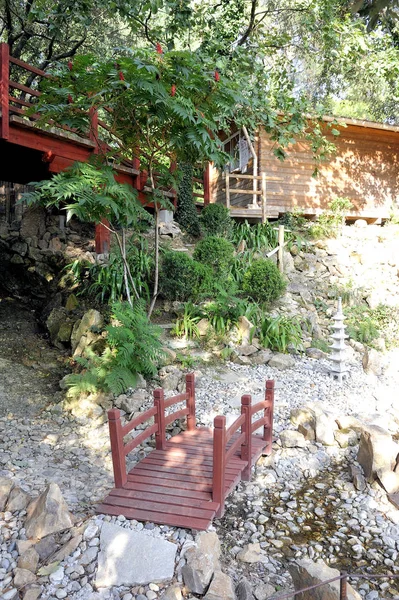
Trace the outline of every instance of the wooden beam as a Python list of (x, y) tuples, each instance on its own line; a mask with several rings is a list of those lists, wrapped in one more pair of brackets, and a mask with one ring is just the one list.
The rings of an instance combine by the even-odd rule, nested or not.
[(7, 140), (9, 139), (9, 104), (8, 100), (9, 92), (9, 46), (5, 43), (0, 43), (0, 103), (1, 115), (0, 134), (0, 138)]

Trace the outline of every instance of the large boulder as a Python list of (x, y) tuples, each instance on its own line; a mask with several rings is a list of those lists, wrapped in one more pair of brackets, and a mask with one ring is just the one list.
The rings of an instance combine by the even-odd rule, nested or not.
[(24, 492), (20, 487), (16, 486), (11, 490), (8, 498), (6, 506), (6, 510), (10, 512), (20, 511), (25, 510), (29, 503), (31, 499), (28, 493)]
[(33, 501), (28, 507), (25, 525), (26, 534), (28, 538), (36, 539), (40, 539), (50, 534), (67, 529), (73, 526), (73, 518), (69, 511), (61, 492), (57, 484), (51, 483), (39, 497)]
[(103, 319), (101, 314), (96, 309), (89, 309), (83, 316), (81, 320), (75, 323), (71, 336), (71, 340), (72, 352), (74, 356), (80, 356), (86, 347), (98, 339), (98, 335), (93, 330), (98, 330), (102, 328), (103, 324)]
[(0, 512), (4, 511), (9, 496), (14, 484), (12, 480), (8, 478), (4, 477), (0, 477)]
[(269, 366), (275, 368), (279, 370), (284, 370), (292, 368), (295, 366), (295, 361), (293, 357), (287, 354), (276, 353), (268, 362)]
[(376, 375), (380, 375), (382, 373), (383, 365), (383, 358), (381, 353), (374, 349), (366, 347), (362, 362), (364, 371), (368, 374)]
[(393, 441), (391, 435), (385, 430), (377, 426), (369, 426), (369, 428), (361, 433), (357, 460), (363, 469), (366, 478), (371, 482), (375, 479), (378, 473), (380, 480), (383, 473), (393, 471), (396, 464), (396, 460), (399, 453), (399, 445)]
[(215, 573), (208, 590), (203, 600), (235, 600), (235, 595), (231, 578), (227, 575), (219, 571)]
[[(295, 592), (304, 588), (316, 585), (339, 576), (340, 572), (327, 566), (323, 561), (315, 562), (309, 559), (298, 560), (290, 564), (288, 568), (294, 584)], [(315, 589), (310, 590), (301, 594), (301, 600), (340, 600), (340, 584), (338, 580), (337, 581), (323, 585)], [(348, 584), (347, 587), (347, 594), (348, 600), (361, 600), (361, 596)]]
[(97, 588), (120, 586), (145, 585), (152, 582), (167, 581), (173, 578), (177, 545), (159, 537), (154, 537), (142, 532), (133, 531), (105, 521), (102, 527), (100, 538), (100, 552), (98, 556), (98, 569), (95, 582)]
[(197, 547), (193, 547), (188, 549), (185, 554), (186, 562), (182, 569), (182, 575), (185, 586), (191, 592), (195, 594), (202, 595), (206, 592), (215, 571), (214, 561), (212, 556), (201, 553)]

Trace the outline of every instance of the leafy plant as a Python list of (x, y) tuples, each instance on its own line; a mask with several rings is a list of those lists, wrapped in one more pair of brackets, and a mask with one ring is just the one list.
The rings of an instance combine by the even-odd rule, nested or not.
[(231, 219), (229, 209), (223, 205), (214, 203), (205, 206), (201, 213), (200, 220), (202, 229), (205, 235), (218, 236), (229, 238), (233, 227), (233, 220)]
[(399, 309), (381, 304), (375, 308), (371, 308), (365, 303), (345, 309), (345, 313), (347, 317), (347, 332), (350, 337), (355, 340), (368, 345), (373, 345), (373, 341), (381, 336), (385, 338), (387, 347), (394, 347), (399, 346)]
[(329, 203), (328, 210), (319, 216), (314, 224), (311, 226), (310, 231), (312, 237), (337, 237), (340, 233), (345, 223), (345, 217), (347, 212), (353, 209), (353, 205), (349, 198), (342, 197), (338, 197)]
[(216, 298), (211, 302), (204, 305), (203, 310), (204, 315), (209, 321), (216, 335), (223, 336), (227, 334), (233, 326), (237, 324), (240, 317), (246, 315), (249, 319), (254, 313), (254, 305), (243, 299), (236, 297), (229, 292), (219, 288)]
[(277, 232), (268, 222), (263, 224), (259, 223), (252, 225), (246, 221), (242, 223), (235, 223), (234, 226), (232, 236), (232, 241), (236, 247), (245, 242), (245, 247), (260, 252), (267, 252), (278, 246), (278, 236)]
[(243, 279), (242, 289), (247, 295), (257, 302), (270, 302), (277, 299), (285, 290), (287, 285), (285, 280), (275, 264), (271, 260), (265, 259), (256, 259), (246, 272)]
[(160, 328), (148, 322), (143, 302), (138, 302), (132, 307), (127, 303), (117, 303), (113, 304), (111, 313), (112, 321), (106, 328), (106, 348), (100, 356), (88, 349), (85, 356), (78, 358), (77, 362), (83, 367), (83, 371), (76, 374), (71, 374), (67, 377), (66, 382), (72, 396), (77, 396), (82, 393), (91, 393), (100, 391), (113, 393), (115, 395), (121, 394), (130, 387), (135, 387), (138, 374), (148, 377), (154, 376), (157, 371), (157, 366), (162, 354), (162, 344), (160, 340)]
[(194, 169), (192, 163), (184, 163), (179, 166), (182, 174), (179, 184), (177, 199), (177, 209), (175, 215), (176, 220), (187, 232), (196, 237), (200, 236), (200, 225), (196, 207), (193, 198), (193, 175)]
[(283, 315), (274, 316), (268, 315), (263, 318), (259, 327), (259, 341), (263, 346), (279, 352), (286, 353), (290, 346), (297, 351), (303, 350), (302, 337), (302, 330), (300, 320), (296, 317), (290, 317)]
[(318, 349), (327, 354), (331, 352), (330, 346), (326, 340), (319, 338), (315, 338), (313, 339), (312, 340), (312, 347)]
[(203, 264), (211, 267), (216, 276), (223, 279), (227, 277), (231, 265), (233, 261), (234, 251), (233, 245), (227, 240), (221, 237), (211, 235), (200, 241), (196, 247), (193, 255), (194, 259)]
[(169, 251), (163, 256), (160, 277), (160, 288), (162, 296), (167, 299), (185, 301), (193, 300), (194, 301), (208, 294), (211, 295), (214, 288), (214, 276), (211, 268), (196, 261), (183, 252), (177, 252)]
[(186, 337), (187, 339), (191, 339), (200, 337), (200, 333), (197, 325), (201, 318), (198, 308), (193, 305), (193, 304), (189, 302), (185, 304), (183, 314), (177, 318), (174, 326), (171, 331), (172, 335), (179, 337)]

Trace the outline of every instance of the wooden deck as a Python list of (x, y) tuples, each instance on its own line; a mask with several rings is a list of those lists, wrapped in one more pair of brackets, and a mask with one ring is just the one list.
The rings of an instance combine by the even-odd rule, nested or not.
[[(112, 515), (123, 515), (127, 518), (167, 525), (206, 531), (215, 516), (223, 516), (225, 500), (241, 480), (250, 480), (251, 468), (262, 454), (271, 454), (274, 390), (274, 381), (266, 382), (265, 399), (253, 406), (249, 395), (242, 396), (241, 414), (230, 427), (226, 428), (226, 419), (223, 415), (215, 418), (213, 429), (195, 427), (194, 375), (188, 375), (186, 379), (186, 392), (165, 401), (162, 390), (156, 390), (154, 406), (125, 426), (121, 424), (119, 410), (109, 411), (111, 443), (115, 482), (115, 487), (97, 508), (97, 512)], [(125, 456), (142, 441), (152, 435), (156, 435), (156, 448), (126, 473)], [(162, 426), (171, 423), (183, 415), (187, 415), (187, 430), (166, 441), (166, 430)], [(125, 445), (122, 438), (153, 416), (155, 422)], [(186, 408), (165, 416), (165, 409), (182, 402), (186, 403)], [(254, 434), (259, 428), (263, 428), (263, 435)], [(253, 416), (262, 412), (261, 417), (254, 421)]]

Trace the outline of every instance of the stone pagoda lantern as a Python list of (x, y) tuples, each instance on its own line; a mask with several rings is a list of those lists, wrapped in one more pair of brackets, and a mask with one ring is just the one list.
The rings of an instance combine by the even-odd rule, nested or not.
[(342, 311), (342, 300), (340, 296), (338, 299), (338, 306), (337, 313), (332, 318), (334, 322), (333, 327), (333, 332), (332, 336), (333, 342), (330, 346), (332, 351), (330, 357), (332, 364), (329, 373), (330, 376), (336, 379), (341, 383), (343, 378), (347, 376), (348, 369), (345, 363), (346, 350), (345, 345), (345, 340), (348, 337), (345, 333), (346, 326), (344, 324), (345, 317)]

